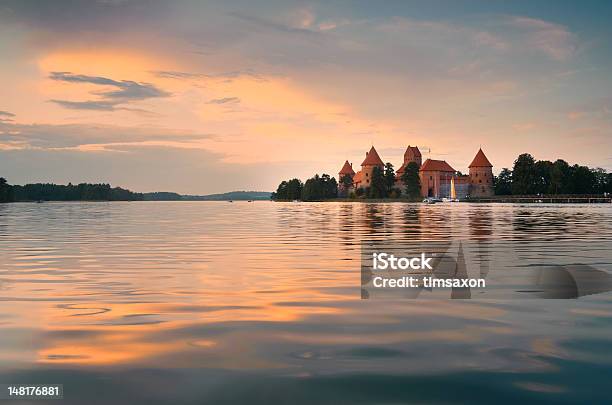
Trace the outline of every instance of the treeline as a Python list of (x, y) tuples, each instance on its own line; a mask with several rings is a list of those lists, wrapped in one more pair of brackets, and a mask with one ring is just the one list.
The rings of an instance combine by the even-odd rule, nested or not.
[(295, 200), (310, 201), (316, 201), (337, 198), (338, 194), (338, 185), (336, 179), (327, 174), (317, 175), (309, 179), (304, 184), (300, 180), (296, 178), (286, 181), (282, 181), (275, 192), (269, 197), (273, 200), (284, 200), (291, 201)]
[(172, 192), (152, 192), (144, 193), (144, 200), (147, 201), (222, 201), (235, 200), (239, 201), (242, 200), (246, 201), (259, 200), (270, 200), (271, 192), (251, 191), (233, 191), (225, 193), (205, 195), (183, 195)]
[(20, 185), (9, 185), (4, 178), (0, 178), (0, 202), (27, 201), (132, 201), (143, 200), (143, 194), (134, 192), (118, 187), (112, 187), (108, 184), (95, 184), (83, 183), (76, 185), (70, 183), (67, 185), (60, 185), (48, 183), (43, 183)]
[(144, 200), (149, 201), (179, 201), (183, 200), (183, 196), (177, 193), (171, 192), (149, 192), (143, 194)]
[(370, 198), (374, 199), (397, 198), (420, 199), (421, 190), (418, 165), (412, 161), (405, 169), (400, 178), (401, 186), (397, 188), (396, 181), (396, 176), (392, 163), (386, 163), (383, 169), (379, 167), (373, 168), (369, 187), (353, 189), (353, 176), (344, 174), (337, 183), (336, 179), (326, 174), (319, 176), (318, 174), (302, 183), (300, 179), (295, 178), (287, 181), (282, 181), (275, 192), (271, 196), (271, 200), (282, 201), (291, 201), (295, 200), (310, 201), (316, 201), (340, 198)]
[(612, 174), (601, 168), (592, 168), (575, 164), (571, 166), (564, 160), (559, 159), (554, 162), (543, 160), (536, 161), (532, 155), (526, 153), (518, 156), (514, 163), (513, 169), (503, 168), (498, 176), (494, 177), (495, 195), (525, 195), (548, 194), (552, 195), (567, 194), (595, 194), (612, 193)]
[(0, 203), (5, 202), (10, 202), (14, 200), (12, 187), (8, 184), (5, 178), (0, 177)]

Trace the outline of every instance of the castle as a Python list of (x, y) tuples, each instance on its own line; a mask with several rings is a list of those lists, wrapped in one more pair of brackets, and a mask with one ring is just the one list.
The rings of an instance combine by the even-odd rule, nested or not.
[[(493, 180), (492, 165), (480, 148), (469, 166), (469, 175), (461, 175), (444, 160), (438, 160), (428, 159), (423, 162), (421, 153), (417, 146), (408, 146), (404, 154), (403, 163), (396, 173), (396, 188), (405, 189), (401, 181), (401, 177), (409, 163), (415, 162), (419, 169), (419, 174), (422, 197), (445, 198), (453, 197), (461, 199), (468, 197), (487, 197), (493, 195)], [(384, 171), (384, 164), (373, 145), (361, 164), (361, 170), (355, 172), (347, 159), (339, 173), (339, 180), (348, 175), (353, 178), (352, 186), (347, 187), (340, 182), (340, 192), (345, 195), (358, 189), (365, 189), (370, 187), (373, 171), (376, 166)], [(452, 187), (456, 195), (452, 196)]]

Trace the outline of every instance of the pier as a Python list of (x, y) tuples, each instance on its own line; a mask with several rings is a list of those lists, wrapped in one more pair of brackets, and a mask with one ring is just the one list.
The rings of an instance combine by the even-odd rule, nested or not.
[(556, 204), (601, 203), (612, 203), (612, 195), (540, 195), (512, 195), (502, 196), (498, 195), (498, 196), (475, 198), (468, 198), (463, 201), (486, 203), (552, 203)]

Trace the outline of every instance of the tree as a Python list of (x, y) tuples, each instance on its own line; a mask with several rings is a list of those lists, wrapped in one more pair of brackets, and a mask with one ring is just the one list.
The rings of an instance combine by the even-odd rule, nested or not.
[(595, 174), (586, 166), (581, 166), (576, 164), (572, 166), (570, 171), (569, 186), (570, 193), (575, 194), (590, 194), (594, 192), (596, 180)]
[(273, 200), (286, 200), (287, 198), (287, 182), (285, 181), (281, 181), (276, 191), (272, 193), (271, 198)]
[(508, 195), (512, 194), (512, 171), (507, 168), (503, 168), (498, 176), (494, 178), (494, 187), (496, 195)]
[(340, 179), (340, 184), (344, 193), (344, 197), (345, 196), (347, 195), (347, 191), (353, 186), (353, 176), (350, 174), (344, 174)]
[(324, 199), (330, 199), (337, 198), (338, 194), (338, 185), (336, 179), (332, 177), (327, 174), (323, 174), (321, 177), (323, 181), (324, 187)]
[(276, 192), (272, 193), (271, 199), (276, 200), (296, 200), (301, 198), (303, 189), (303, 184), (299, 179), (295, 178), (288, 181), (282, 181), (277, 188)]
[(295, 178), (290, 180), (287, 183), (287, 199), (290, 200), (296, 200), (301, 198), (303, 186), (302, 182), (299, 179)]
[(320, 177), (317, 173), (315, 176), (307, 180), (304, 184), (302, 192), (302, 200), (307, 201), (315, 201), (336, 198), (338, 190), (336, 179), (326, 174), (322, 174)]
[(317, 200), (321, 199), (322, 194), (320, 188), (320, 178), (317, 173), (313, 178), (308, 179), (305, 181), (302, 193), (302, 201), (310, 201)]
[(520, 155), (514, 163), (514, 166), (512, 174), (512, 194), (523, 195), (533, 194), (535, 190), (536, 173), (535, 168), (535, 161), (532, 155), (525, 153)]
[(5, 178), (0, 177), (0, 202), (9, 202), (13, 201), (13, 192), (12, 188), (7, 182)]
[(549, 192), (552, 194), (560, 194), (568, 192), (568, 182), (570, 169), (568, 163), (562, 159), (558, 159), (552, 164), (550, 178), (550, 187)]
[(383, 170), (379, 166), (375, 166), (372, 171), (371, 184), (370, 182), (369, 198), (384, 198), (387, 196), (387, 192), (385, 176)]
[(384, 174), (384, 178), (386, 189), (386, 196), (389, 196), (391, 193), (395, 184), (395, 174), (393, 166), (391, 163), (387, 162), (385, 165)]
[(402, 172), (401, 181), (405, 187), (405, 192), (408, 197), (413, 199), (421, 196), (421, 187), (419, 173), (419, 168), (416, 162), (410, 162), (405, 168), (403, 174)]
[(607, 184), (609, 175), (607, 173), (605, 169), (599, 168), (595, 168), (597, 169), (592, 169), (595, 179), (594, 189), (593, 192), (597, 194), (603, 194), (607, 189)]
[(553, 163), (549, 161), (537, 161), (534, 166), (535, 172), (535, 178), (534, 189), (535, 193), (542, 194), (546, 194), (550, 192), (551, 180), (551, 174)]

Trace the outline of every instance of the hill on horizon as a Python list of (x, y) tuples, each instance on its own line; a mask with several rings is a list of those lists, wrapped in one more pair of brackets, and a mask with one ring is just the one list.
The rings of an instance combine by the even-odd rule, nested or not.
[(153, 201), (216, 201), (239, 200), (269, 200), (272, 192), (252, 191), (233, 191), (232, 192), (204, 195), (184, 195), (172, 192), (154, 192), (144, 193), (144, 200)]

